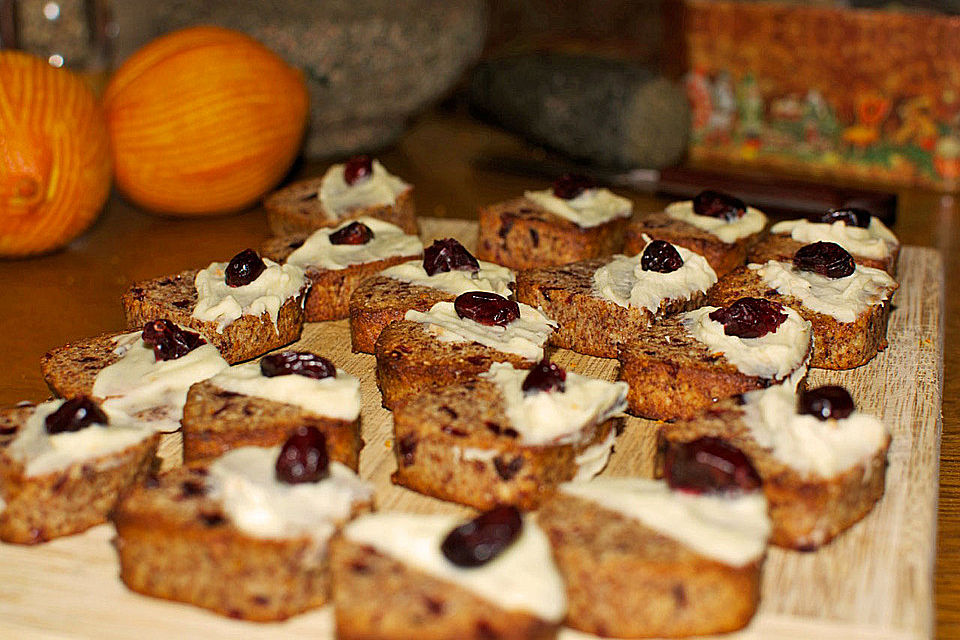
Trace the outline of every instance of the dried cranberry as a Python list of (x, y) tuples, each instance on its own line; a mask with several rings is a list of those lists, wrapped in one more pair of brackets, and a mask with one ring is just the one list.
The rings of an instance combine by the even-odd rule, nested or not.
[(368, 226), (363, 223), (355, 221), (330, 234), (329, 239), (330, 243), (336, 245), (361, 245), (370, 242), (374, 237), (374, 233)]
[(152, 346), (156, 361), (164, 361), (177, 359), (187, 354), (207, 341), (197, 333), (183, 329), (167, 319), (159, 319), (145, 324), (142, 331), (142, 339), (145, 344)]
[(326, 439), (323, 433), (313, 426), (300, 427), (290, 435), (282, 447), (275, 466), (277, 479), (288, 484), (315, 483), (329, 476), (329, 462), (326, 447)]
[(799, 270), (807, 271), (835, 279), (849, 276), (855, 272), (855, 264), (851, 255), (842, 247), (835, 243), (822, 241), (803, 246), (795, 252), (793, 259), (793, 266)]
[(516, 506), (504, 505), (495, 508), (452, 530), (442, 542), (441, 551), (448, 560), (457, 566), (467, 568), (480, 566), (490, 561), (513, 543), (519, 536), (523, 523), (521, 515)]
[(372, 160), (368, 155), (361, 155), (352, 158), (347, 161), (344, 166), (344, 180), (346, 184), (351, 186), (372, 176), (373, 169)]
[(799, 394), (798, 403), (798, 412), (802, 414), (809, 414), (823, 421), (831, 418), (836, 419), (843, 419), (847, 417), (854, 411), (855, 407), (852, 397), (842, 386), (828, 385), (811, 390), (803, 391)]
[(95, 423), (106, 425), (108, 421), (107, 416), (93, 400), (85, 395), (64, 401), (57, 410), (47, 416), (45, 420), (46, 431), (50, 434), (55, 434), (63, 432), (75, 432)]
[(703, 190), (693, 200), (693, 209), (695, 214), (723, 219), (727, 222), (733, 222), (746, 214), (746, 204), (740, 199), (728, 194), (712, 190)]
[(479, 261), (456, 240), (452, 238), (446, 238), (440, 240), (436, 240), (428, 247), (424, 251), (423, 267), (428, 275), (455, 270), (475, 272), (479, 271)]
[(522, 383), (521, 388), (525, 395), (538, 392), (547, 392), (555, 390), (561, 392), (565, 390), (565, 384), (566, 372), (559, 365), (549, 362), (545, 359), (535, 365), (525, 377)]
[(330, 360), (310, 352), (284, 351), (279, 353), (266, 356), (261, 359), (260, 364), (261, 373), (266, 377), (273, 377), (294, 374), (316, 379), (332, 378), (336, 376), (336, 367)]
[(645, 271), (652, 271), (660, 273), (670, 273), (676, 271), (684, 264), (682, 258), (676, 248), (671, 244), (662, 240), (654, 240), (647, 245), (644, 250), (641, 259), (641, 268)]
[(718, 308), (709, 314), (710, 319), (724, 324), (724, 334), (745, 338), (758, 338), (777, 329), (787, 318), (782, 305), (777, 302), (759, 298), (746, 297), (738, 300), (726, 307)]
[(746, 455), (737, 448), (718, 438), (712, 437), (703, 437), (693, 441), (684, 443), (669, 443), (664, 460), (664, 475), (670, 488), (697, 493), (710, 493), (737, 490), (749, 491), (757, 489), (761, 483), (759, 476)]
[(242, 251), (232, 258), (225, 269), (225, 283), (231, 287), (237, 287), (249, 284), (258, 278), (266, 268), (265, 264), (258, 254), (252, 249), (249, 248)]
[(520, 311), (518, 303), (493, 292), (473, 291), (459, 295), (455, 300), (454, 308), (459, 318), (466, 318), (487, 326), (505, 326), (520, 317)]
[(808, 217), (809, 222), (830, 224), (838, 221), (842, 221), (848, 226), (854, 226), (864, 228), (868, 227), (872, 216), (870, 212), (864, 209), (853, 207), (840, 208), (830, 209), (823, 213), (813, 214)]
[(553, 194), (559, 198), (568, 200), (573, 199), (580, 195), (586, 190), (596, 188), (596, 184), (594, 180), (584, 175), (568, 173), (563, 175), (554, 182), (553, 187)]

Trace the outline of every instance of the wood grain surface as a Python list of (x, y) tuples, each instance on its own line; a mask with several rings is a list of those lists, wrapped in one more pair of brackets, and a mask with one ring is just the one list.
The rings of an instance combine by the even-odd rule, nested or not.
[[(822, 550), (808, 554), (771, 548), (765, 565), (760, 611), (748, 628), (732, 638), (927, 638), (933, 626), (933, 578), (943, 356), (942, 302), (943, 268), (937, 251), (907, 246), (900, 257), (900, 288), (895, 297), (888, 334), (889, 348), (867, 365), (849, 372), (811, 371), (810, 383), (836, 382), (845, 385), (863, 410), (879, 414), (892, 431), (885, 497), (865, 519)], [(105, 525), (80, 535), (36, 547), (0, 546), (0, 637), (7, 638), (181, 638), (211, 635), (230, 638), (332, 638), (329, 610), (314, 611), (283, 623), (255, 624), (225, 619), (194, 607), (151, 599), (129, 592), (119, 580), (111, 527)], [(381, 408), (373, 374), (374, 356), (351, 353), (347, 321), (307, 324), (300, 346), (317, 350), (362, 379), (364, 448), (361, 457), (361, 475), (375, 483), (379, 508), (423, 512), (467, 510), (393, 486), (388, 479), (394, 468), (390, 413)], [(651, 475), (655, 422), (630, 417), (604, 475)], [(555, 360), (577, 372), (614, 380), (617, 362), (560, 350)], [(423, 220), (424, 239), (454, 235), (470, 247), (475, 243), (476, 225), (462, 220)], [(164, 453), (174, 465), (180, 450), (176, 435), (165, 442)], [(591, 637), (565, 631), (567, 639)]]

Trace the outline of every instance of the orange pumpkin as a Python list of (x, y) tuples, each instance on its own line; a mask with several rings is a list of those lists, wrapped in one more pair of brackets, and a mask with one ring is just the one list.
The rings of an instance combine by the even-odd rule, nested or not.
[(301, 73), (255, 40), (243, 34), (219, 27), (193, 27), (161, 36), (135, 53), (116, 71), (104, 94), (117, 186), (134, 203), (159, 212), (185, 216), (231, 212), (251, 206), (282, 179), (297, 155), (307, 122), (308, 95)]
[(109, 194), (111, 174), (107, 129), (103, 113), (92, 92), (80, 77), (65, 69), (52, 68), (45, 60), (20, 52), (2, 51), (0, 55), (0, 256), (17, 257), (47, 252), (64, 246), (90, 226), (99, 214)]

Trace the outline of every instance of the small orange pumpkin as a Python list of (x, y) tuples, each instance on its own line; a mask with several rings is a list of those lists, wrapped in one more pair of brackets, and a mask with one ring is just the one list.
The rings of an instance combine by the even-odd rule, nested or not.
[(44, 60), (21, 52), (1, 51), (0, 56), (0, 256), (17, 257), (47, 252), (64, 246), (90, 226), (99, 214), (109, 194), (111, 173), (108, 139), (104, 115), (91, 90), (81, 78), (69, 71), (52, 67)]
[(240, 210), (253, 205), (282, 179), (297, 155), (307, 122), (308, 95), (301, 73), (255, 40), (239, 32), (217, 27), (192, 27), (162, 36), (137, 51), (116, 71), (104, 94), (117, 186), (134, 203), (159, 212), (185, 216), (221, 213)]

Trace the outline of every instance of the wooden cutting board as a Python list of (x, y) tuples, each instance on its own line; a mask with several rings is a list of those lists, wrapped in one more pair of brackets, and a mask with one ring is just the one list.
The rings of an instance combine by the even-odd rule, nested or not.
[[(771, 548), (765, 563), (760, 610), (746, 630), (728, 637), (759, 639), (764, 638), (886, 639), (929, 638), (933, 623), (933, 580), (942, 382), (942, 333), (943, 265), (938, 253), (928, 249), (905, 247), (900, 256), (900, 289), (896, 294), (888, 332), (889, 348), (867, 365), (849, 372), (811, 371), (809, 381), (815, 385), (831, 382), (846, 385), (861, 409), (881, 416), (893, 433), (884, 497), (863, 521), (818, 552), (802, 553)], [(105, 524), (80, 535), (33, 547), (0, 545), (0, 637), (42, 639), (85, 638), (102, 640), (205, 637), (262, 639), (283, 638), (333, 638), (330, 609), (307, 613), (282, 623), (260, 624), (228, 620), (194, 607), (147, 598), (128, 591), (118, 579), (118, 564), (111, 544), (112, 528)], [(393, 486), (388, 479), (395, 466), (392, 450), (391, 414), (382, 408), (373, 373), (374, 356), (351, 353), (347, 321), (307, 324), (299, 346), (317, 350), (362, 380), (362, 425), (365, 444), (361, 457), (361, 475), (375, 483), (379, 508), (422, 512), (467, 510)], [(651, 475), (655, 422), (629, 417), (604, 476)], [(618, 362), (561, 351), (553, 359), (577, 372), (614, 380)], [(453, 235), (470, 247), (475, 244), (476, 224), (467, 221), (422, 219), (424, 240)], [(179, 435), (167, 438), (162, 449), (168, 465), (179, 464)], [(591, 637), (564, 630), (565, 640)]]

